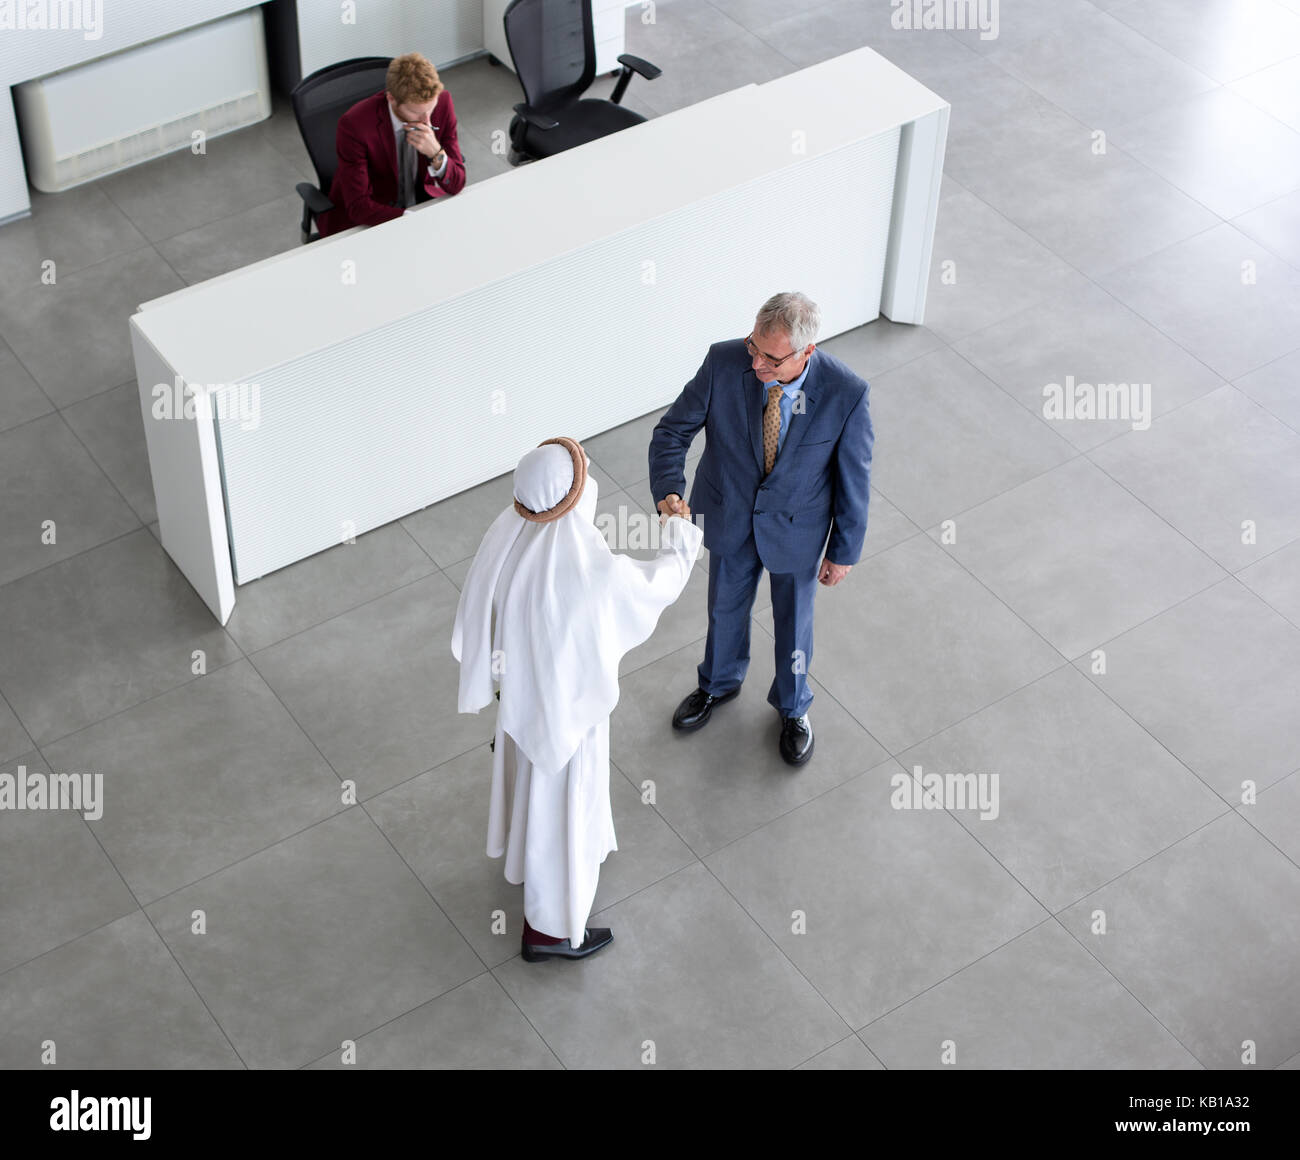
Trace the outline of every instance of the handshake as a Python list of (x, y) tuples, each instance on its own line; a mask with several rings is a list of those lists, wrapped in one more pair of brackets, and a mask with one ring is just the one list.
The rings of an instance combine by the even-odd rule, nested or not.
[(689, 506), (681, 496), (676, 493), (671, 493), (663, 499), (659, 501), (657, 506), (660, 514), (660, 524), (664, 524), (668, 518), (674, 515), (689, 519), (691, 514)]

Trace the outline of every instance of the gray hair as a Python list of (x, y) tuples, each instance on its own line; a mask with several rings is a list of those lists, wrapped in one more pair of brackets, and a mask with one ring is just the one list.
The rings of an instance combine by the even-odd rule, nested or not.
[(821, 325), (821, 315), (817, 305), (801, 292), (783, 292), (774, 295), (763, 304), (756, 317), (756, 334), (777, 331), (787, 333), (793, 350), (801, 352), (810, 344), (816, 341)]

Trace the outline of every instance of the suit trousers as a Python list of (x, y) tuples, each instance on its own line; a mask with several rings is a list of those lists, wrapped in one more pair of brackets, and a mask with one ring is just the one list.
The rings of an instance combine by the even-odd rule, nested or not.
[[(750, 659), (750, 629), (752, 608), (764, 565), (752, 544), (727, 557), (711, 552), (708, 564), (708, 633), (704, 659), (697, 669), (699, 686), (711, 695), (720, 696), (739, 686), (746, 677)], [(813, 654), (814, 605), (820, 561), (796, 573), (770, 573), (774, 635), (775, 674), (766, 700), (784, 716), (802, 716), (814, 699), (806, 681)]]

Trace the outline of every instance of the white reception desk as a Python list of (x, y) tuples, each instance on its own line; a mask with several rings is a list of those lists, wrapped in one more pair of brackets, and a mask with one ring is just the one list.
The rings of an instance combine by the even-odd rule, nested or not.
[[(233, 610), (236, 587), (512, 469), (524, 452), (552, 434), (584, 439), (671, 402), (715, 340), (746, 334), (760, 302), (777, 290), (802, 289), (821, 305), (826, 338), (885, 315), (896, 322), (922, 322), (949, 111), (948, 104), (870, 49), (862, 49), (760, 85), (749, 85), (576, 149), (476, 184), (379, 227), (351, 231), (144, 304), (129, 321), (163, 545), (222, 624)], [(172, 413), (178, 389), (199, 399), (188, 415)]]

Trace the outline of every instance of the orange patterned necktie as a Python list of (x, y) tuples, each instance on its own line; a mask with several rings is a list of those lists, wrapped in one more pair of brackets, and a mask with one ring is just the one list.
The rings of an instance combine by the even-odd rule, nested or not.
[(778, 451), (781, 418), (779, 401), (782, 393), (782, 384), (775, 382), (768, 389), (767, 401), (763, 416), (763, 439), (765, 466), (765, 475), (771, 473)]

